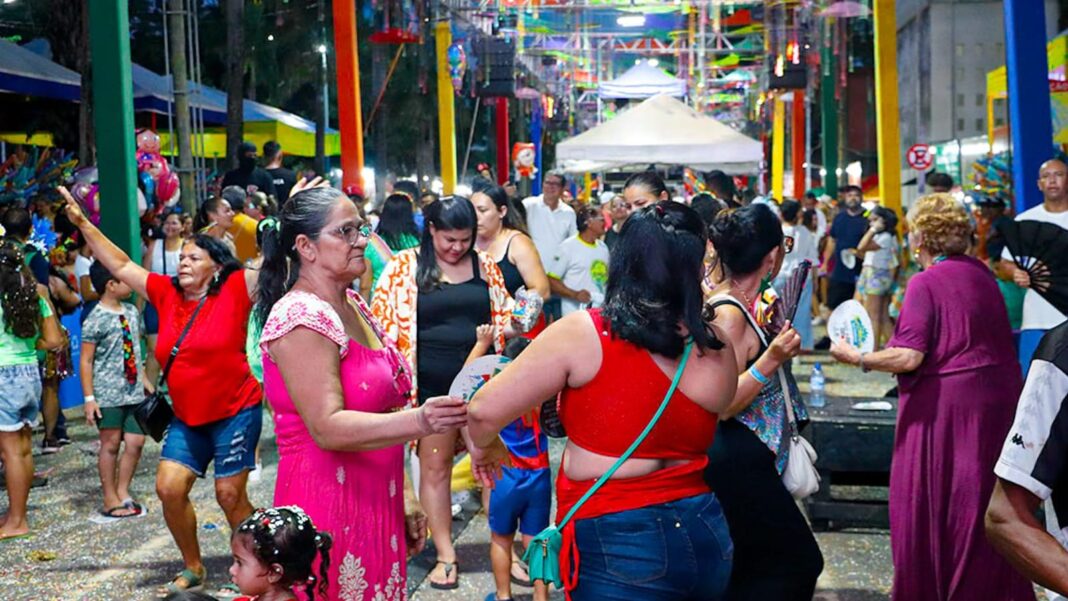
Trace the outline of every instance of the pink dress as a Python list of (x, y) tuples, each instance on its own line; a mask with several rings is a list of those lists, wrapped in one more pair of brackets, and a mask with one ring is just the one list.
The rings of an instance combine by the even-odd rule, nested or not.
[[(406, 406), (408, 371), (396, 349), (379, 333), (385, 347), (375, 351), (349, 339), (339, 316), (329, 304), (309, 292), (291, 291), (274, 306), (264, 326), (262, 338), (265, 392), (274, 410), (276, 438), (280, 456), (274, 501), (276, 506), (298, 505), (308, 513), (317, 528), (330, 533), (334, 542), (330, 554), (328, 599), (343, 601), (390, 601), (406, 599), (406, 554), (403, 493), (403, 445), (365, 452), (335, 452), (321, 449), (314, 441), (287, 392), (278, 367), (268, 353), (266, 345), (300, 326), (310, 329), (338, 344), (340, 353), (340, 377), (346, 409), (374, 413), (389, 412)], [(350, 299), (378, 332), (378, 328), (359, 296), (350, 292)]]

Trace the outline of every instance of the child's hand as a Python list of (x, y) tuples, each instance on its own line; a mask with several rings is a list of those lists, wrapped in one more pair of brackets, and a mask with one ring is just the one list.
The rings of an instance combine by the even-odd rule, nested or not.
[(85, 403), (85, 414), (87, 422), (91, 427), (96, 427), (99, 420), (103, 418), (98, 404), (93, 400), (87, 400)]
[(476, 332), (476, 343), (482, 345), (487, 348), (493, 344), (494, 330), (493, 326), (489, 324), (484, 324), (477, 327)]

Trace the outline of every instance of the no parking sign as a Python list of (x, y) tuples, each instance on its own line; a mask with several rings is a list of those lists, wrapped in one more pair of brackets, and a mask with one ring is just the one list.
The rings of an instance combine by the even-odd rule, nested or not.
[(908, 149), (906, 157), (908, 163), (911, 168), (918, 171), (925, 171), (934, 165), (934, 156), (928, 144), (918, 143), (913, 145)]

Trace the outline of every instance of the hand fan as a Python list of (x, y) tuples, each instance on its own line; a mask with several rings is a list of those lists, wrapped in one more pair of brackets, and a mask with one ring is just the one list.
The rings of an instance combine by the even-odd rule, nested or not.
[(781, 292), (781, 296), (783, 300), (783, 314), (786, 320), (793, 322), (795, 318), (799, 303), (802, 295), (812, 266), (811, 262), (807, 260), (802, 260), (784, 284), (784, 288)]
[(1068, 313), (1068, 231), (1052, 223), (1033, 221), (1014, 221), (1004, 223), (999, 226), (1007, 247), (1018, 267), (1028, 273), (1031, 279), (1031, 288), (1055, 307), (1060, 313)]
[(454, 379), (449, 389), (448, 395), (469, 402), (476, 392), (491, 378), (501, 371), (510, 359), (501, 355), (487, 355), (479, 358), (465, 366)]
[(839, 305), (828, 319), (827, 326), (828, 335), (831, 340), (848, 344), (864, 353), (872, 352), (874, 348), (873, 328), (870, 318), (862, 305), (854, 300), (848, 300)]

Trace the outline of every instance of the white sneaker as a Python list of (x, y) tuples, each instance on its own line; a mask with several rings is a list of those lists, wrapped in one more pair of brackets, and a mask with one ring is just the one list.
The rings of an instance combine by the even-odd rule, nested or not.
[(248, 480), (253, 483), (256, 483), (260, 481), (262, 477), (262, 463), (257, 462), (255, 466), (249, 473)]

